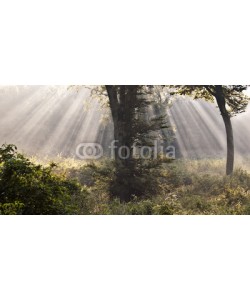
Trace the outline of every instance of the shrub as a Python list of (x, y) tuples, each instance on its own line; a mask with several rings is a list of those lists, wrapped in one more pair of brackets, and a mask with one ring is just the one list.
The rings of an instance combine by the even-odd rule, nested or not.
[(68, 180), (62, 176), (53, 174), (53, 169), (56, 165), (52, 163), (47, 167), (43, 167), (42, 165), (36, 165), (19, 153), (17, 153), (17, 148), (13, 145), (3, 145), (0, 149), (0, 214), (30, 214), (34, 215), (47, 214), (64, 214), (87, 213), (87, 204), (85, 205), (81, 201), (81, 207), (78, 206), (79, 199), (87, 199), (87, 191), (76, 182), (71, 180)]

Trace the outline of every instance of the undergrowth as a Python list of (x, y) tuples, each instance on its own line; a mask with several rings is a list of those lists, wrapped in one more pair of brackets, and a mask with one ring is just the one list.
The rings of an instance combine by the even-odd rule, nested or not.
[[(177, 160), (171, 163), (165, 163), (162, 168), (158, 170), (154, 188), (146, 189), (143, 197), (135, 197), (128, 203), (120, 203), (119, 199), (111, 197), (109, 186), (114, 178), (114, 166), (111, 160), (105, 159), (101, 161), (85, 162), (79, 160), (59, 158), (52, 162), (39, 160), (34, 157), (29, 159), (18, 152), (14, 145), (4, 145), (0, 150), (0, 214), (80, 214), (113, 215), (226, 215), (235, 215), (250, 214), (250, 173), (237, 165), (233, 176), (224, 176), (225, 161), (217, 159), (191, 160)], [(244, 164), (246, 169), (249, 165), (249, 161)]]

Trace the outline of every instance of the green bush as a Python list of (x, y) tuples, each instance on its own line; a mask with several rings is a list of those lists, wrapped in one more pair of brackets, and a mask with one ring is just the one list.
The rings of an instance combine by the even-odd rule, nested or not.
[[(17, 148), (13, 145), (3, 145), (0, 149), (0, 214), (28, 214), (32, 215), (51, 214), (64, 214), (87, 213), (87, 192), (85, 188), (80, 186), (76, 181), (68, 180), (62, 176), (53, 174), (53, 169), (56, 165), (52, 163), (47, 167), (40, 165), (36, 165), (19, 153), (17, 153)], [(81, 199), (81, 206), (79, 206), (79, 199)]]

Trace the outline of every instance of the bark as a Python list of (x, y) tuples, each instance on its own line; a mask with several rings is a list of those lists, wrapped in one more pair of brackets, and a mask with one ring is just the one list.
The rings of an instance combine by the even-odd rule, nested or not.
[[(134, 170), (135, 165), (133, 159), (133, 153), (132, 149), (133, 143), (133, 136), (132, 127), (133, 111), (134, 103), (136, 95), (136, 86), (126, 86), (106, 86), (107, 91), (109, 99), (112, 116), (114, 127), (114, 139), (117, 141), (115, 145), (116, 147), (114, 150), (115, 157), (116, 173), (116, 180), (114, 184), (115, 190), (114, 194), (119, 197), (122, 202), (128, 202), (133, 194), (133, 190), (132, 186), (133, 182)], [(128, 154), (126, 148), (130, 150)]]
[[(114, 127), (114, 139), (117, 141), (115, 151), (115, 160), (120, 162), (121, 158), (118, 152), (121, 147), (125, 146), (132, 150), (133, 139), (132, 136), (132, 118), (133, 110), (131, 98), (130, 88), (127, 86), (106, 86), (108, 94)], [(125, 150), (121, 152), (122, 156), (126, 156), (126, 151)], [(119, 93), (117, 92), (119, 88)], [(130, 150), (130, 155), (132, 152)], [(125, 161), (127, 159), (122, 159)]]
[(226, 104), (225, 97), (223, 93), (223, 89), (221, 85), (219, 85), (215, 87), (215, 91), (216, 91), (215, 97), (223, 119), (226, 131), (227, 141), (227, 156), (226, 171), (226, 175), (230, 175), (233, 173), (234, 165), (234, 143), (233, 130), (230, 116), (226, 108)]

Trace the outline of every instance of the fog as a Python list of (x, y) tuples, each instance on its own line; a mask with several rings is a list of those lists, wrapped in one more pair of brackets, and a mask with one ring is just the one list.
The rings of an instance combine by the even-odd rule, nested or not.
[[(108, 109), (101, 107), (99, 101), (90, 98), (90, 89), (83, 87), (78, 90), (70, 89), (66, 86), (1, 86), (0, 91), (0, 144), (9, 143), (17, 145), (20, 151), (33, 155), (47, 155), (52, 157), (59, 154), (66, 157), (74, 157), (77, 145), (84, 142), (97, 142), (102, 144), (108, 154), (108, 147), (113, 137), (113, 127)], [(215, 105), (204, 101), (177, 100), (168, 111), (171, 123), (174, 129), (176, 138), (174, 142), (179, 156), (191, 158), (216, 157), (225, 157), (226, 147), (226, 141), (224, 125), (218, 109)], [(250, 117), (250, 109), (246, 112), (232, 118), (235, 137), (235, 149), (238, 156), (249, 155), (250, 135), (249, 121)]]

